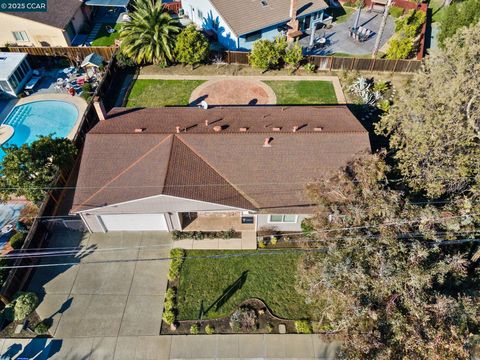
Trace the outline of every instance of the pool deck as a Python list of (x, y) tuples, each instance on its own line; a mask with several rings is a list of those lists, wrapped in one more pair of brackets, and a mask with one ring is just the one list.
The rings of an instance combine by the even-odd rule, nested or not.
[(67, 136), (68, 139), (73, 140), (77, 132), (80, 125), (81, 120), (85, 111), (87, 107), (87, 102), (82, 98), (77, 96), (73, 97), (71, 95), (63, 94), (40, 94), (36, 95), (32, 95), (21, 99), (17, 102), (15, 106), (27, 104), (32, 102), (49, 100), (56, 101), (62, 101), (67, 102), (74, 105), (78, 109), (78, 114), (77, 119), (71, 131)]

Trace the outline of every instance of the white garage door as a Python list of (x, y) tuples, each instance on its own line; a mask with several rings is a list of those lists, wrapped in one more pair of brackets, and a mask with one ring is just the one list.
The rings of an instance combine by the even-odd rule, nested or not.
[(168, 231), (168, 229), (164, 214), (118, 214), (116, 215), (102, 215), (101, 219), (107, 231)]

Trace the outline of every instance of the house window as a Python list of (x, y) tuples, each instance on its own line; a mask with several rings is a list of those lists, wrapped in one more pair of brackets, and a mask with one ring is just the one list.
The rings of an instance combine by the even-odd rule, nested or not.
[(257, 31), (246, 35), (245, 37), (245, 41), (248, 42), (252, 42), (257, 40), (261, 38), (262, 37), (262, 33), (261, 31)]
[(11, 92), (12, 90), (9, 85), (7, 81), (3, 80), (0, 80), (0, 94), (3, 90), (3, 92)]
[(26, 32), (24, 31), (15, 31), (14, 30), (13, 35), (16, 41), (29, 41), (29, 39)]
[(199, 19), (203, 19), (203, 12), (199, 9), (197, 9), (197, 14)]
[(274, 223), (296, 223), (297, 221), (297, 215), (288, 214), (284, 214), (282, 215), (270, 215), (269, 220), (269, 222)]

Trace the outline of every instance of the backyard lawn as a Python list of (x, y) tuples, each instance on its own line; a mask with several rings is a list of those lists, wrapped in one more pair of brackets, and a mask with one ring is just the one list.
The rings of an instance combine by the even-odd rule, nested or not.
[(337, 102), (333, 85), (330, 81), (265, 81), (273, 90), (277, 97), (277, 104), (281, 105), (296, 104), (302, 105), (307, 104), (336, 104)]
[(190, 96), (193, 90), (205, 81), (201, 80), (150, 80), (142, 79), (135, 82), (128, 98), (126, 107), (154, 107), (175, 106), (188, 105)]
[[(236, 309), (239, 304), (250, 298), (258, 298), (264, 301), (275, 315), (289, 319), (309, 318), (308, 309), (303, 297), (296, 292), (295, 287), (296, 280), (295, 276), (298, 262), (301, 254), (297, 252), (283, 252), (276, 254), (247, 251), (243, 253), (255, 255), (212, 258), (205, 258), (205, 256), (234, 254), (238, 255), (239, 251), (219, 251), (194, 250), (188, 251), (180, 273), (180, 283), (178, 291), (178, 320), (197, 319), (203, 302), (203, 310), (211, 308), (204, 316), (204, 318), (216, 318), (226, 316)], [(215, 301), (225, 293), (223, 304)]]
[(327, 11), (333, 16), (335, 24), (340, 24), (346, 22), (350, 17), (356, 10), (356, 8), (348, 6), (345, 6), (341, 7), (333, 7)]
[[(122, 24), (116, 24), (112, 23), (110, 24), (103, 24), (95, 39), (96, 40), (93, 40), (91, 45), (94, 46), (109, 46), (113, 45), (115, 41), (119, 36), (119, 32), (121, 25)], [(109, 26), (116, 30), (115, 31), (114, 33), (109, 34), (107, 30), (108, 25)]]

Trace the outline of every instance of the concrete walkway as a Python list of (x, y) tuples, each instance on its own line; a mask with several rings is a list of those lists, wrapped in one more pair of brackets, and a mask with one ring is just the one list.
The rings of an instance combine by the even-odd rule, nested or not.
[(205, 76), (199, 75), (175, 75), (153, 74), (140, 74), (137, 79), (166, 80), (205, 80), (207, 81), (223, 79), (230, 79), (232, 80), (241, 78), (245, 80), (274, 81), (328, 81), (332, 82), (337, 100), (339, 104), (345, 104), (346, 100), (338, 77), (334, 76), (285, 76), (271, 76), (266, 75), (250, 76), (236, 76), (214, 75), (209, 75)]
[(339, 346), (337, 342), (323, 342), (318, 335), (302, 335), (291, 334), (287, 335), (211, 335), (173, 336), (146, 336), (77, 338), (24, 340), (20, 339), (0, 339), (0, 354), (9, 355), (13, 358), (24, 357), (37, 360), (50, 359), (75, 360), (143, 360), (178, 359), (334, 359)]

